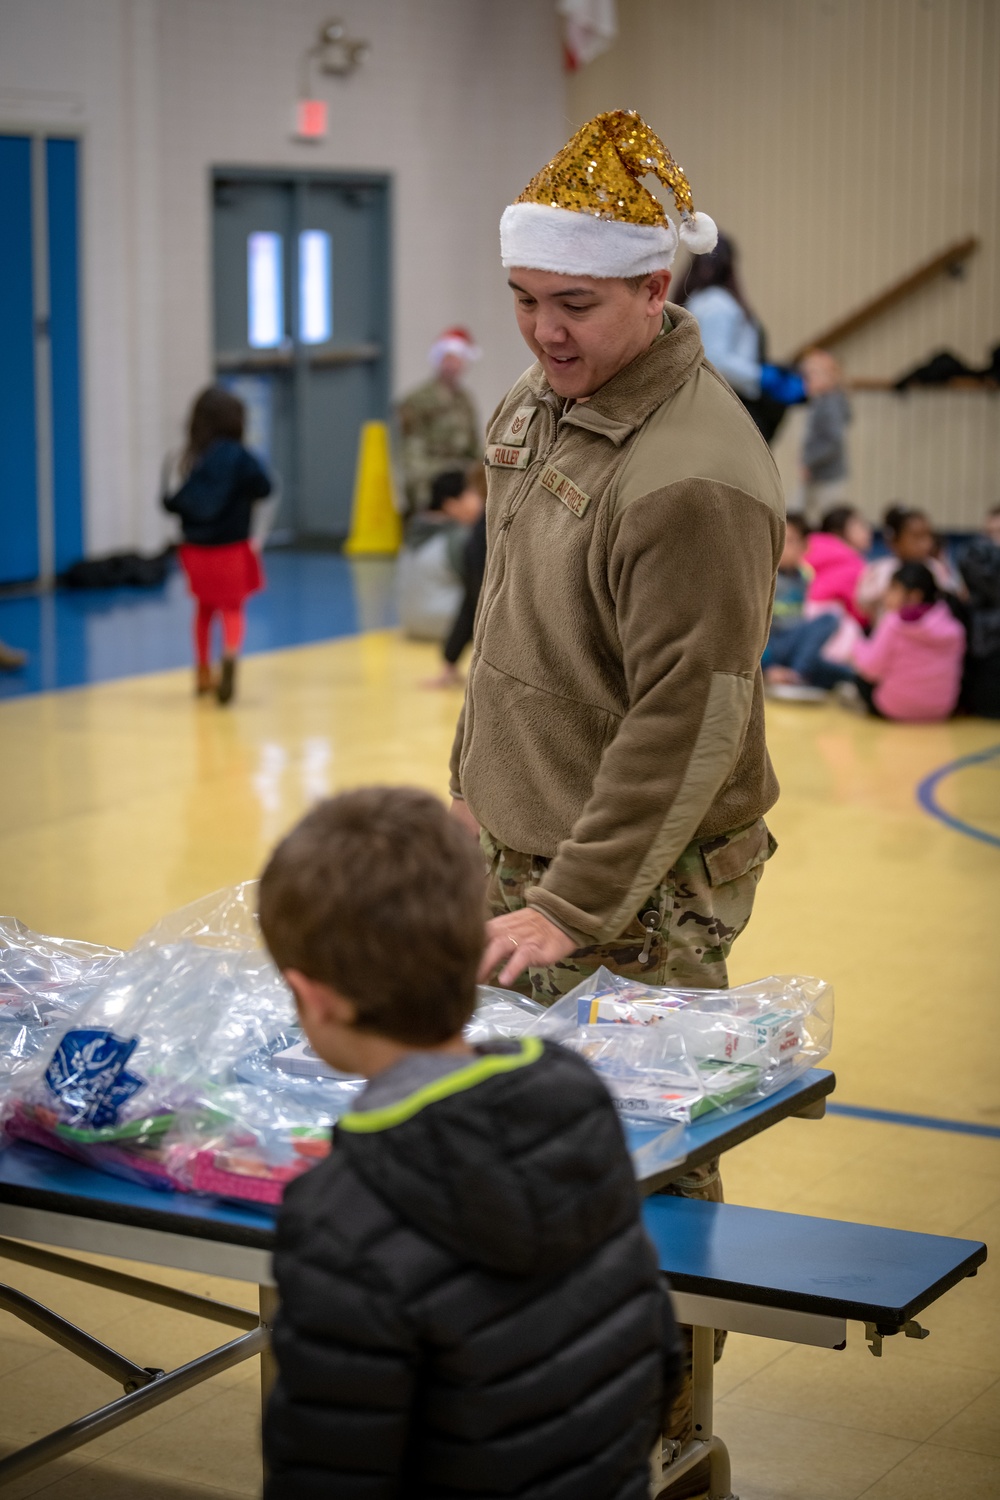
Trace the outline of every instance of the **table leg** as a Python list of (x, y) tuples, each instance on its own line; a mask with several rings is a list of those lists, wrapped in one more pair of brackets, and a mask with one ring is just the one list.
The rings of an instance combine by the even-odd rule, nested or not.
[[(259, 1288), (259, 1305), (260, 1325), (270, 1332), (273, 1328), (279, 1300), (276, 1286), (261, 1284)], [(269, 1341), (261, 1356), (261, 1391), (262, 1415), (266, 1405), (277, 1371)]]
[(731, 1471), (728, 1451), (723, 1441), (713, 1433), (714, 1413), (715, 1330), (695, 1325), (692, 1330), (692, 1399), (693, 1433), (695, 1441), (704, 1444), (710, 1467), (708, 1500), (736, 1500), (731, 1491)]
[(696, 1438), (707, 1442), (713, 1435), (714, 1371), (714, 1329), (696, 1326), (692, 1330), (692, 1399), (693, 1433)]
[(682, 1477), (707, 1459), (709, 1463), (708, 1500), (739, 1500), (731, 1491), (731, 1471), (728, 1451), (723, 1441), (713, 1433), (715, 1329), (694, 1325), (692, 1329), (692, 1368), (691, 1383), (693, 1428), (692, 1437), (681, 1450), (666, 1455), (671, 1461), (663, 1463), (664, 1449), (662, 1443), (652, 1459), (651, 1494), (659, 1500), (669, 1500), (670, 1491)]
[[(265, 1417), (268, 1400), (277, 1373), (277, 1369), (270, 1341), (270, 1335), (279, 1301), (277, 1289), (274, 1285), (259, 1284), (259, 1310), (261, 1326), (267, 1331), (269, 1336), (260, 1356), (261, 1406), (262, 1425)], [(264, 1482), (268, 1479), (266, 1461), (262, 1458)]]

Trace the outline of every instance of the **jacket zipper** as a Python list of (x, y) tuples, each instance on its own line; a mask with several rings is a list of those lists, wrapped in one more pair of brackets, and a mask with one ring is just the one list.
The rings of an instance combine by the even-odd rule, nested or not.
[[(539, 405), (550, 428), (546, 435), (547, 440), (539, 451), (539, 456), (528, 465), (523, 483), (509, 501), (507, 511), (498, 529), (497, 538), (504, 536), (511, 526), (516, 514), (527, 495), (535, 476), (536, 469), (544, 464), (556, 444), (558, 433), (558, 419), (547, 401), (541, 400)], [(503, 571), (481, 624), (484, 631), (495, 606), (506, 571), (506, 541), (502, 553)]]

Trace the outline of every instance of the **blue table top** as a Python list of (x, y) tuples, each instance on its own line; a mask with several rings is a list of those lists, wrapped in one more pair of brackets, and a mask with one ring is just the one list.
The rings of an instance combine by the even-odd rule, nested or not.
[(135, 1226), (269, 1249), (274, 1238), (275, 1213), (211, 1197), (152, 1189), (75, 1162), (45, 1148), (18, 1141), (0, 1152), (0, 1201), (83, 1217), (116, 1221)]
[(883, 1332), (893, 1332), (986, 1260), (986, 1247), (980, 1242), (724, 1204), (659, 1195), (648, 1198), (643, 1206), (644, 1223), (657, 1248), (661, 1266), (676, 1289), (801, 1311), (875, 1322)]
[[(685, 1172), (753, 1137), (760, 1132), (818, 1102), (834, 1091), (836, 1084), (835, 1075), (829, 1070), (811, 1069), (794, 1082), (764, 1100), (730, 1112), (713, 1110), (686, 1128), (683, 1135), (684, 1160), (675, 1167), (642, 1180), (639, 1186), (644, 1193), (654, 1192)], [(649, 1139), (648, 1134), (639, 1134), (649, 1128), (628, 1126), (627, 1133), (631, 1149)]]
[[(0, 1151), (0, 1204), (8, 1203), (230, 1243), (268, 1249), (274, 1244), (274, 1212), (205, 1196), (159, 1191), (87, 1167), (42, 1148), (19, 1141)], [(738, 1144), (831, 1093), (836, 1083), (831, 1071), (814, 1069), (770, 1098), (733, 1113), (712, 1112), (685, 1130), (683, 1162), (642, 1182), (641, 1189), (649, 1193), (711, 1157)]]

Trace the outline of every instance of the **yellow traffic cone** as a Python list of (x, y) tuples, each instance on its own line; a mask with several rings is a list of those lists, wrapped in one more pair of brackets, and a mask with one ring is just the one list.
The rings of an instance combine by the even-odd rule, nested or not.
[(402, 520), (395, 506), (388, 429), (384, 422), (370, 421), (363, 424), (361, 429), (353, 500), (351, 530), (343, 551), (349, 556), (397, 554), (402, 540)]

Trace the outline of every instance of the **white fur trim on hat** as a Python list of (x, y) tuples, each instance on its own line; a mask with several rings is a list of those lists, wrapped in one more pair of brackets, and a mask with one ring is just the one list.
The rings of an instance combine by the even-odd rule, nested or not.
[(445, 336), (435, 341), (428, 354), (428, 360), (434, 368), (438, 368), (443, 358), (449, 354), (456, 354), (468, 362), (474, 362), (480, 358), (482, 352), (480, 348), (466, 339), (455, 336)]
[(678, 245), (677, 232), (669, 221), (666, 226), (646, 225), (599, 219), (590, 214), (528, 202), (507, 206), (500, 221), (501, 257), (504, 268), (518, 267), (601, 278), (622, 278), (670, 268)]

